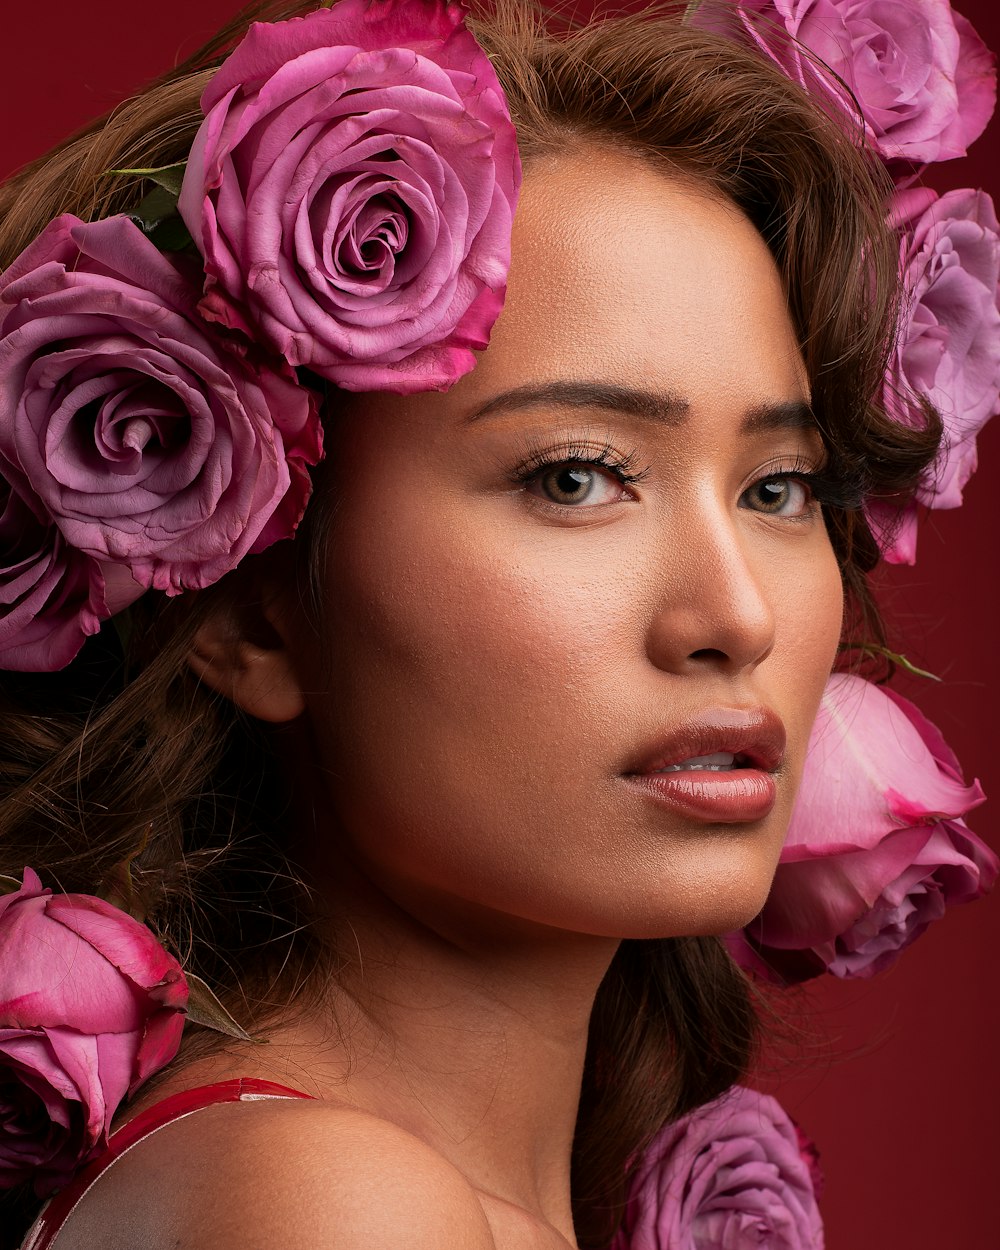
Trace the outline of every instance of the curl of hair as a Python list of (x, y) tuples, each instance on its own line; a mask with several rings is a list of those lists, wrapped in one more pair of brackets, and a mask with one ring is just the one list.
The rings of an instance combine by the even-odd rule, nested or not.
[[(94, 892), (130, 860), (134, 887), (148, 921), (189, 968), (208, 980), (236, 1014), (262, 1028), (315, 989), (316, 968), (335, 968), (309, 929), (309, 893), (283, 851), (281, 831), (288, 798), (268, 733), (196, 681), (185, 662), (199, 622), (219, 596), (233, 593), (225, 581), (206, 592), (160, 603), (151, 595), (132, 610), (132, 639), (124, 648), (112, 627), (90, 642), (68, 671), (46, 675), (5, 674), (0, 685), (0, 872), (17, 873), (26, 862), (62, 889)], [(667, 6), (579, 27), (546, 21), (527, 4), (506, 0), (478, 13), (473, 24), (505, 87), (526, 169), (587, 143), (614, 145), (736, 203), (761, 231), (779, 266), (812, 388), (812, 404), (830, 454), (866, 494), (905, 496), (933, 457), (940, 434), (935, 414), (918, 430), (894, 422), (877, 406), (898, 297), (896, 247), (883, 222), (884, 174), (851, 131), (755, 54), (683, 25)], [(664, 1122), (713, 1097), (738, 1079), (749, 1065), (756, 1033), (752, 992), (716, 938), (624, 943), (597, 995), (574, 1151), (574, 1205), (581, 1246), (606, 1245), (621, 1215), (629, 1161)], [(0, 187), (0, 264), (6, 265), (59, 212), (91, 218), (132, 208), (149, 185), (105, 171), (166, 165), (185, 158), (200, 120), (198, 99), (217, 62), (244, 32), (248, 15), (275, 21), (313, 6), (266, 1), (236, 20), (194, 57)], [(831, 508), (826, 516), (851, 606), (844, 627), (882, 637), (865, 578), (878, 554), (861, 512)], [(320, 491), (295, 542), (304, 586), (317, 569), (325, 504)], [(214, 1044), (203, 1035), (186, 1044), (185, 1053)]]

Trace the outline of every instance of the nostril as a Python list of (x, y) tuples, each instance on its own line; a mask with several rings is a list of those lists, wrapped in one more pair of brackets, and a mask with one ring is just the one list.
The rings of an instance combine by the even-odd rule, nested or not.
[(727, 661), (729, 657), (722, 650), (709, 648), (701, 648), (690, 653), (689, 658), (699, 660), (707, 660), (712, 662)]

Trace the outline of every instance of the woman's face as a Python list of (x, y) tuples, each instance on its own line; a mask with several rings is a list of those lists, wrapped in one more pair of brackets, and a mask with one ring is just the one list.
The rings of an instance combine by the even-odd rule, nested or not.
[(823, 447), (808, 417), (808, 385), (773, 260), (757, 232), (735, 207), (624, 155), (591, 149), (530, 168), (516, 222), (507, 304), (476, 369), (446, 394), (360, 396), (331, 427), (333, 496), (322, 638), (295, 630), (293, 653), (321, 763), (328, 856), (346, 855), (382, 892), (439, 930), (527, 922), (616, 938), (723, 932), (749, 920), (764, 902), (787, 824), (814, 714), (834, 656), (843, 611), (839, 575), (818, 505), (797, 475), (821, 467)]

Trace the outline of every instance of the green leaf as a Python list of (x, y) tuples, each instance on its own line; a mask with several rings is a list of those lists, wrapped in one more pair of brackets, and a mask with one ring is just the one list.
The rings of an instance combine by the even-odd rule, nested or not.
[(129, 215), (161, 252), (181, 252), (194, 247), (193, 240), (183, 220), (177, 212), (176, 197), (162, 186), (156, 186)]
[(155, 168), (123, 168), (107, 170), (108, 174), (117, 175), (143, 177), (152, 181), (172, 195), (175, 202), (180, 193), (181, 187), (186, 166), (186, 160), (171, 165)]
[(141, 227), (145, 233), (150, 234), (159, 224), (176, 215), (176, 196), (158, 185), (142, 200), (136, 209), (132, 210), (129, 214)]
[(21, 888), (22, 882), (16, 878), (4, 874), (0, 874), (0, 895), (3, 895), (15, 892)]
[(186, 1016), (193, 1022), (237, 1039), (250, 1042), (254, 1040), (235, 1020), (220, 1002), (214, 993), (202, 979), (190, 973), (184, 973), (190, 990)]
[(175, 214), (157, 223), (147, 232), (147, 236), (161, 252), (182, 252), (194, 247), (194, 243), (185, 223), (179, 215)]

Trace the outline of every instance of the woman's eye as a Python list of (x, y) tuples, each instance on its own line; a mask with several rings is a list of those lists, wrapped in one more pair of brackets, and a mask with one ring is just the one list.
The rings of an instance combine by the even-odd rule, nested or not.
[(621, 480), (610, 470), (593, 464), (575, 462), (563, 462), (538, 472), (527, 482), (527, 491), (548, 501), (562, 505), (599, 505), (630, 497)]
[(760, 512), (781, 516), (798, 517), (808, 514), (814, 497), (807, 483), (798, 477), (774, 475), (757, 480), (741, 495), (741, 505)]

